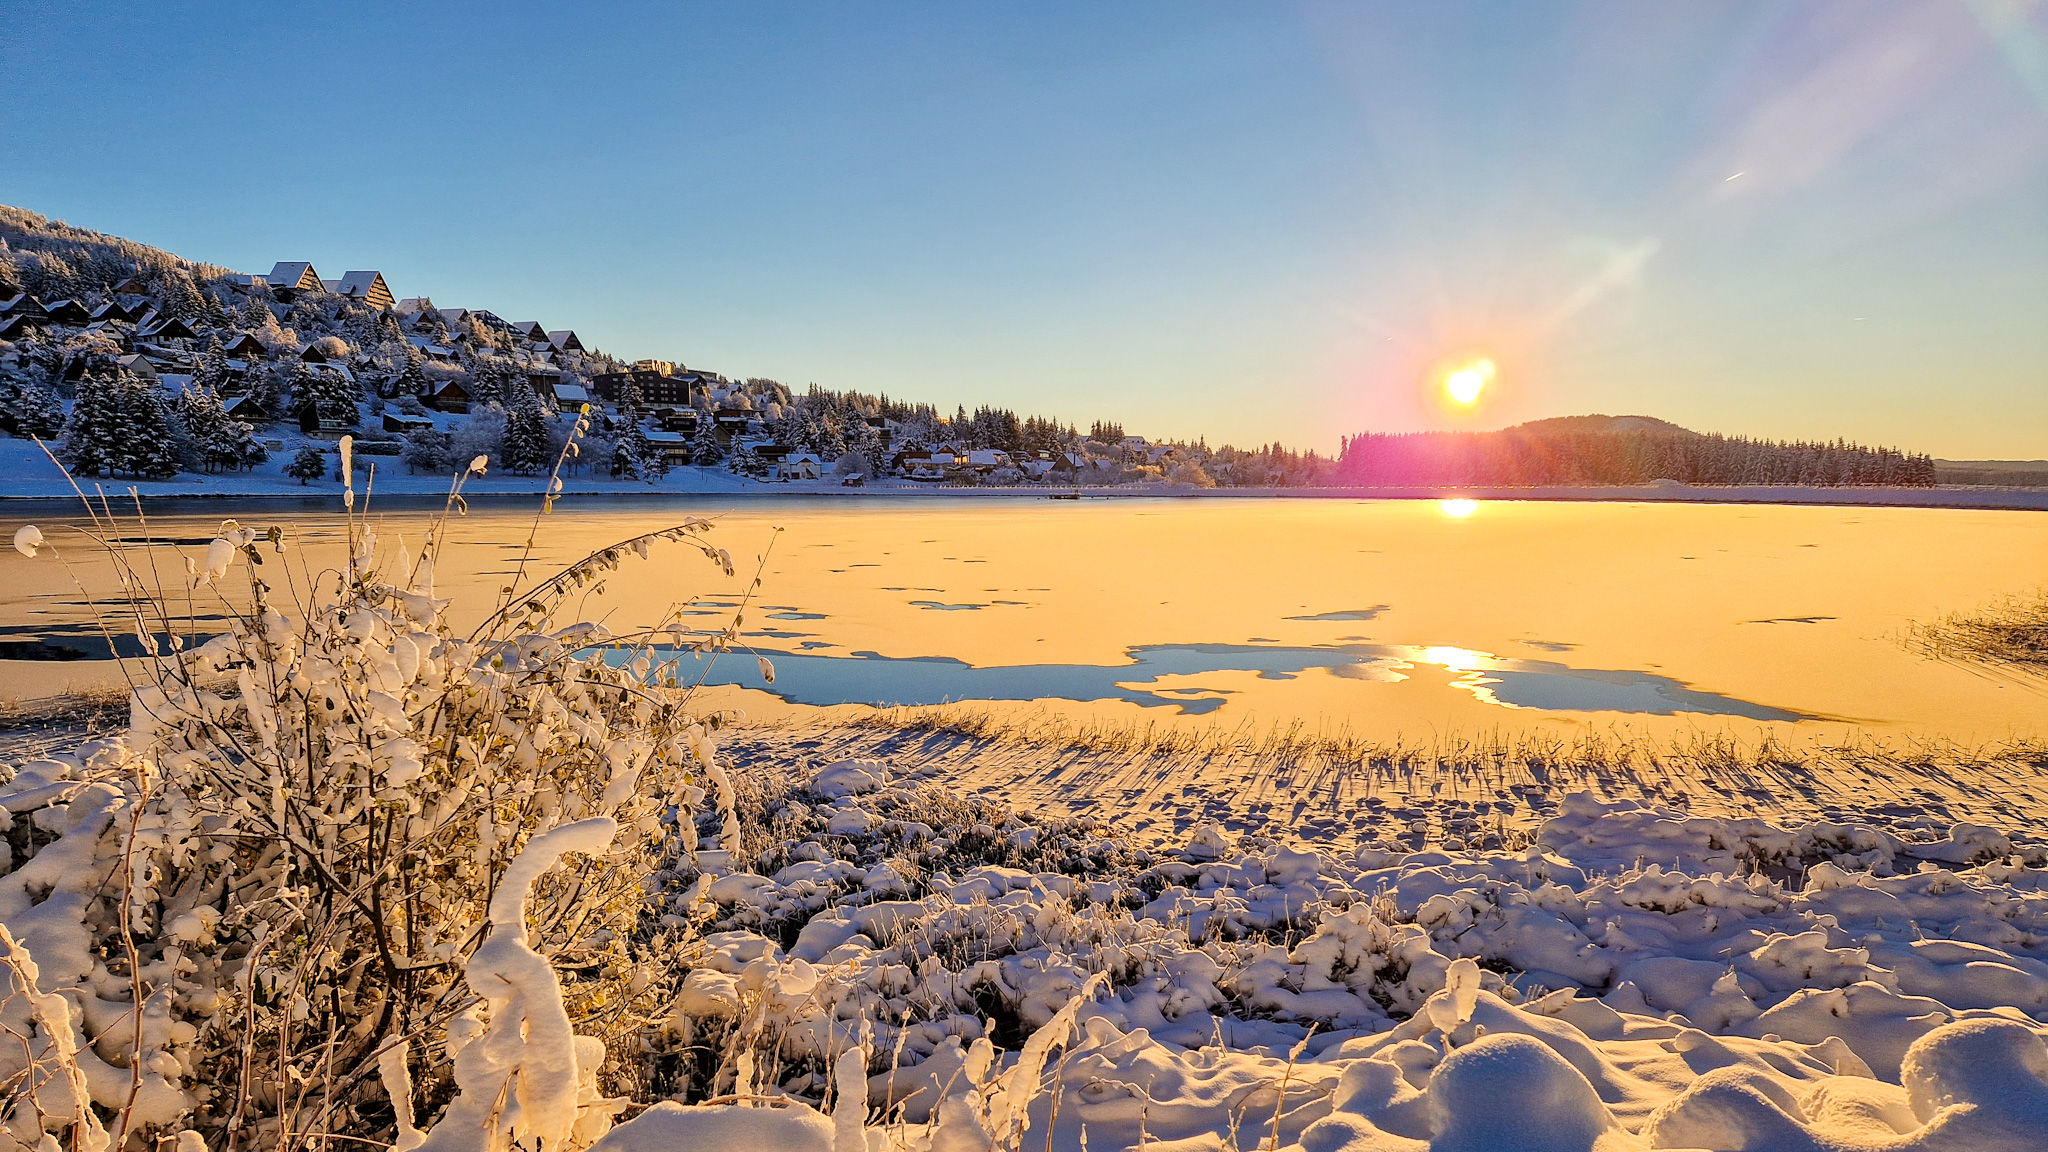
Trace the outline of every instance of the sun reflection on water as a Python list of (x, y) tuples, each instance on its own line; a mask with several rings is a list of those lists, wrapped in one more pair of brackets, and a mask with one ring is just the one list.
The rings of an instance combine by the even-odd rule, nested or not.
[(1471, 516), (1479, 508), (1479, 502), (1469, 498), (1454, 498), (1440, 501), (1439, 507), (1443, 515), (1455, 519), (1462, 519)]

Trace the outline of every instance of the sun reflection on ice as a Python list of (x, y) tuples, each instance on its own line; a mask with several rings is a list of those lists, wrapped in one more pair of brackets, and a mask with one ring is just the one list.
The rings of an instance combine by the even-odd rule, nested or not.
[(1454, 498), (1441, 501), (1439, 506), (1442, 514), (1449, 518), (1460, 519), (1470, 517), (1479, 508), (1479, 502), (1469, 498)]
[(1498, 666), (1499, 660), (1494, 654), (1452, 646), (1427, 646), (1418, 652), (1414, 662), (1441, 666), (1455, 675), (1450, 686), (1470, 693), (1481, 702), (1507, 708), (1520, 708), (1524, 706), (1500, 698), (1493, 689), (1502, 680), (1487, 674)]

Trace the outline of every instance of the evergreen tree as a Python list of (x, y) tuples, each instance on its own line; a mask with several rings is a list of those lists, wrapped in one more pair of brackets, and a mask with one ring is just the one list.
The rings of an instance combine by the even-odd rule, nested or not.
[(358, 390), (354, 384), (338, 373), (318, 371), (302, 363), (294, 372), (292, 388), (294, 406), (300, 408), (309, 403), (314, 405), (319, 418), (324, 421), (337, 421), (352, 429), (359, 424)]
[(64, 423), (64, 414), (60, 399), (45, 385), (40, 372), (11, 362), (0, 365), (0, 429), (19, 436), (49, 439), (61, 433)]
[(286, 466), (284, 470), (285, 474), (301, 480), (302, 486), (308, 483), (310, 479), (323, 477), (326, 472), (326, 454), (318, 449), (309, 447), (300, 450)]
[(133, 376), (123, 376), (120, 380), (120, 390), (115, 452), (111, 464), (115, 472), (147, 479), (163, 479), (176, 475), (179, 470), (175, 447), (178, 438), (169, 399), (153, 381)]
[(532, 474), (546, 469), (551, 462), (549, 458), (548, 413), (537, 396), (529, 390), (526, 396), (508, 412), (499, 465), (507, 471), (519, 474)]
[(74, 474), (92, 476), (105, 474), (128, 475), (146, 479), (168, 478), (179, 471), (174, 447), (179, 439), (166, 398), (154, 382), (128, 375), (92, 372), (81, 382), (72, 417), (67, 425), (63, 456)]
[(110, 469), (114, 456), (118, 411), (121, 400), (120, 390), (112, 374), (89, 369), (78, 385), (72, 411), (65, 428), (62, 459), (76, 476), (100, 477)]
[(195, 382), (193, 388), (184, 393), (178, 404), (178, 415), (187, 435), (195, 441), (207, 472), (222, 468), (237, 469), (261, 459), (262, 448), (254, 442), (253, 429), (248, 423), (235, 420), (225, 411), (217, 394), (211, 387)]
[(408, 342), (405, 346), (406, 352), (406, 362), (399, 376), (395, 390), (397, 396), (421, 396), (427, 393), (428, 385), (423, 369), (423, 361), (419, 350)]
[(698, 466), (707, 466), (716, 464), (723, 458), (724, 453), (718, 441), (715, 421), (708, 417), (704, 417), (699, 420), (691, 449), (691, 464)]

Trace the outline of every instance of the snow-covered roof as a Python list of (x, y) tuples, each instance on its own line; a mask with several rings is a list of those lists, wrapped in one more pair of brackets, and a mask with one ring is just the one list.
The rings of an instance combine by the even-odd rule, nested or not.
[(547, 338), (556, 348), (565, 350), (573, 347), (580, 350), (583, 346), (573, 330), (554, 330), (546, 333)]
[(265, 281), (270, 285), (291, 288), (313, 289), (324, 284), (309, 262), (282, 261), (275, 264)]
[(375, 270), (352, 270), (346, 272), (333, 289), (340, 294), (365, 301), (379, 307), (389, 307), (393, 302), (393, 297), (380, 272)]
[(567, 383), (558, 383), (553, 386), (553, 391), (557, 400), (565, 404), (570, 403), (579, 404), (589, 402), (591, 398), (587, 390), (581, 384)]

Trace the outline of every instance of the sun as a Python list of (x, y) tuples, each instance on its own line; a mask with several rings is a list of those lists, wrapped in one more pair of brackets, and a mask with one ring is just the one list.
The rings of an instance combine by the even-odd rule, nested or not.
[(1447, 393), (1454, 402), (1462, 406), (1469, 406), (1475, 403), (1486, 386), (1496, 374), (1496, 367), (1491, 359), (1481, 359), (1454, 371), (1446, 377), (1444, 385)]

